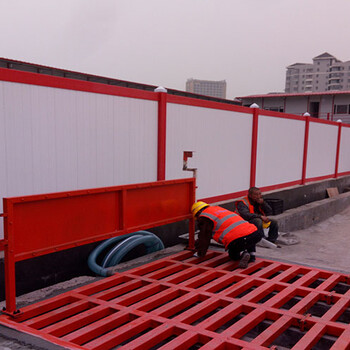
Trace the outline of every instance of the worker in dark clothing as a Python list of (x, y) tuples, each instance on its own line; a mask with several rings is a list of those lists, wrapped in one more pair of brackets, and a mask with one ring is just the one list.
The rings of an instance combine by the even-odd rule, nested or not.
[(261, 193), (260, 189), (256, 187), (251, 187), (248, 191), (248, 196), (236, 202), (236, 212), (245, 220), (255, 225), (257, 228), (261, 238), (264, 238), (264, 228), (268, 228), (268, 235), (267, 240), (273, 243), (275, 243), (278, 237), (278, 225), (277, 221), (272, 219), (268, 216), (272, 214), (272, 209), (264, 200)]
[(205, 256), (212, 238), (219, 243), (223, 244), (229, 255), (232, 260), (239, 261), (238, 267), (242, 268), (246, 268), (249, 262), (255, 261), (255, 250), (256, 243), (260, 240), (260, 236), (255, 226), (242, 219), (239, 215), (235, 213), (218, 206), (211, 206), (204, 202), (199, 201), (193, 204), (192, 209), (192, 213), (197, 221), (199, 232), (196, 244), (197, 255), (201, 257)]

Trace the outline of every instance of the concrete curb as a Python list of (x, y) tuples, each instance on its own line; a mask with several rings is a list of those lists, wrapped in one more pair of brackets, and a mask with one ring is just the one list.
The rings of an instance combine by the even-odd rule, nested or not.
[(274, 216), (274, 218), (278, 221), (279, 231), (284, 232), (300, 230), (307, 228), (322, 221), (323, 221), (340, 212), (350, 205), (350, 192), (346, 192), (335, 197), (329, 198), (306, 204), (302, 206), (288, 210), (281, 214)]

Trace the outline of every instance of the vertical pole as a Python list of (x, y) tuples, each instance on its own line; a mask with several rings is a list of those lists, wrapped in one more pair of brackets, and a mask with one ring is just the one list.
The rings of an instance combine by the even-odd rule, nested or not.
[(334, 118), (334, 107), (335, 95), (333, 95), (332, 98), (332, 104), (331, 117), (332, 122)]
[(5, 239), (8, 243), (6, 247), (4, 252), (5, 272), (5, 288), (6, 308), (6, 312), (9, 313), (14, 314), (16, 310), (16, 291), (15, 268), (14, 241), (13, 222), (13, 204), (9, 204), (7, 199), (3, 199), (4, 213), (8, 213), (4, 218), (4, 233)]
[(157, 167), (157, 181), (165, 180), (166, 154), (166, 114), (167, 94), (164, 92), (159, 92), (158, 95), (158, 144)]
[(250, 179), (250, 187), (254, 187), (256, 182), (256, 169), (257, 151), (258, 131), (258, 123), (259, 109), (254, 107), (253, 112), (252, 133), (252, 139), (251, 154), (251, 158)]
[(307, 159), (308, 148), (309, 132), (310, 116), (306, 116), (305, 119), (305, 125), (304, 144), (303, 160), (302, 171), (302, 175), (301, 184), (303, 184), (303, 186), (306, 182), (306, 177)]
[(341, 137), (342, 127), (342, 123), (339, 123), (338, 128), (337, 146), (336, 153), (335, 171), (334, 177), (336, 178), (338, 177), (338, 173), (339, 159), (340, 153)]
[[(190, 250), (194, 250), (195, 248), (195, 221), (193, 217), (192, 216), (189, 220), (189, 238), (188, 247), (186, 247)], [(190, 208), (195, 201), (196, 193), (195, 194), (196, 188), (196, 178), (193, 178), (193, 182), (191, 183), (191, 187), (189, 192), (189, 196)]]

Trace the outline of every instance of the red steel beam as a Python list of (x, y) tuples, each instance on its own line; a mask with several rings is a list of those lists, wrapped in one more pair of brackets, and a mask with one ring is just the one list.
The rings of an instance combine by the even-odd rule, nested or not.
[(166, 160), (166, 125), (167, 103), (167, 94), (164, 92), (159, 92), (158, 95), (158, 149), (158, 153), (157, 160), (158, 158), (157, 171), (157, 181), (165, 180)]
[(257, 153), (258, 133), (258, 123), (259, 109), (254, 107), (253, 111), (252, 132), (251, 154), (251, 158), (250, 177), (250, 187), (254, 187), (256, 182), (256, 167)]
[(342, 123), (339, 123), (338, 128), (337, 144), (336, 149), (336, 153), (335, 170), (334, 177), (337, 178), (338, 176), (339, 159), (340, 153), (341, 138), (342, 130)]
[(305, 124), (304, 143), (303, 157), (302, 172), (301, 183), (304, 184), (306, 184), (306, 179), (307, 161), (308, 148), (309, 134), (310, 118), (311, 117), (307, 116), (305, 118)]

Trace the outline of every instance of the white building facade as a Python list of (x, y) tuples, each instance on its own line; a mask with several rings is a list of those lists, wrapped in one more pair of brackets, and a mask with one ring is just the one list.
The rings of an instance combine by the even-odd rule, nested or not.
[(307, 112), (313, 117), (326, 120), (335, 121), (340, 119), (345, 123), (350, 123), (350, 91), (333, 91), (331, 92), (309, 93), (303, 93), (289, 94), (285, 93), (275, 94), (266, 94), (238, 97), (242, 102), (242, 106), (249, 106), (253, 103), (258, 104), (261, 109), (280, 112), (297, 115), (302, 115)]
[(329, 91), (343, 91), (350, 90), (350, 61), (343, 62), (326, 52), (313, 58), (313, 64), (305, 63), (295, 63), (287, 67), (285, 87), (285, 93), (303, 93)]

